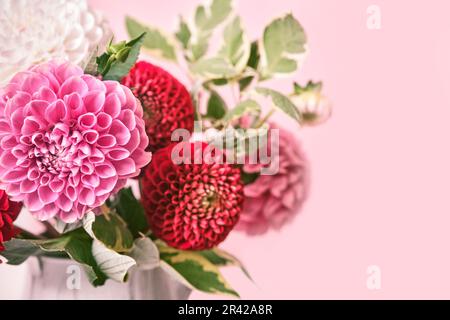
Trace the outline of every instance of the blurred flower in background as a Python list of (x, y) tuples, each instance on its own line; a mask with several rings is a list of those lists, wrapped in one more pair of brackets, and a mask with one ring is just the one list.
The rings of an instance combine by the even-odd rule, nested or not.
[[(240, 220), (236, 228), (251, 235), (257, 235), (262, 234), (271, 229), (279, 229), (291, 221), (300, 210), (308, 195), (309, 185), (309, 167), (308, 162), (304, 154), (292, 133), (279, 127), (279, 154), (269, 166), (274, 165), (280, 166), (277, 174), (273, 175), (258, 175), (261, 169), (261, 165), (244, 165), (243, 170), (246, 176), (256, 175), (256, 180), (245, 185), (244, 190), (245, 199), (244, 206)], [(271, 128), (277, 128), (272, 122)], [(272, 144), (268, 143), (269, 148)]]
[(330, 118), (332, 111), (331, 101), (322, 94), (322, 82), (315, 83), (310, 81), (303, 87), (296, 83), (294, 83), (294, 93), (291, 97), (291, 99), (302, 115), (302, 125), (311, 126), (322, 124)]
[(64, 1), (44, 0), (37, 1), (33, 0), (1, 0), (0, 5), (0, 54), (0, 86), (4, 84), (16, 73), (27, 69), (31, 66), (55, 58), (67, 59), (73, 63), (85, 66), (95, 52), (96, 47), (109, 40), (110, 33), (108, 24), (102, 16), (88, 7), (86, 0), (68, 0)]

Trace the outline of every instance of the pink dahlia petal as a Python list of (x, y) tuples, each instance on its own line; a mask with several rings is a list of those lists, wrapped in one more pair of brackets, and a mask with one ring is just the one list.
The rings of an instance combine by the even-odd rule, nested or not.
[(131, 134), (129, 129), (119, 120), (114, 120), (111, 125), (109, 133), (116, 137), (117, 143), (120, 145), (124, 145), (128, 143), (131, 137)]
[(71, 118), (75, 118), (79, 116), (85, 112), (84, 105), (81, 97), (78, 93), (74, 92), (64, 97), (64, 100), (68, 109), (70, 113)]
[(95, 171), (96, 173), (99, 177), (104, 179), (113, 177), (114, 176), (117, 174), (116, 170), (114, 166), (108, 163), (102, 163), (95, 167)]
[(90, 92), (83, 98), (83, 101), (85, 105), (86, 111), (89, 112), (96, 114), (103, 108), (105, 100), (105, 93), (102, 91), (99, 91), (95, 90)]
[(63, 101), (61, 100), (57, 100), (53, 102), (49, 105), (49, 106), (45, 108), (45, 118), (49, 124), (56, 124), (63, 123), (63, 122), (66, 117), (68, 113), (68, 111), (67, 107)]
[(120, 114), (121, 108), (121, 102), (117, 94), (113, 93), (111, 94), (110, 94), (106, 97), (104, 106), (103, 111), (107, 114), (112, 118), (116, 118)]
[(65, 81), (62, 85), (57, 96), (62, 97), (75, 92), (79, 94), (80, 96), (84, 97), (88, 92), (88, 88), (86, 84), (80, 77), (74, 76)]
[(18, 159), (10, 152), (12, 151), (5, 151), (7, 152), (3, 152), (0, 157), (0, 166), (1, 166), (5, 168), (11, 167), (16, 165)]
[(0, 186), (14, 201), (23, 201), (31, 213), (41, 220), (57, 217), (66, 222), (73, 222), (83, 217), (87, 211), (92, 210), (101, 205), (113, 194), (125, 185), (127, 179), (138, 175), (142, 167), (148, 164), (151, 158), (151, 153), (145, 152), (148, 142), (142, 117), (142, 109), (129, 89), (114, 81), (102, 81), (90, 75), (83, 74), (82, 69), (69, 63), (60, 64), (48, 62), (16, 75), (0, 93)]

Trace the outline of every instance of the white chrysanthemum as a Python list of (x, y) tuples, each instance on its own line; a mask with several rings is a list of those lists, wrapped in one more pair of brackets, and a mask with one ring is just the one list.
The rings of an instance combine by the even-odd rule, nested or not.
[(105, 42), (110, 33), (107, 22), (99, 13), (92, 10), (88, 7), (86, 0), (0, 0), (0, 86), (4, 84), (16, 73), (26, 69), (35, 64), (54, 58), (68, 59), (73, 63), (83, 66), (87, 63), (96, 47)]

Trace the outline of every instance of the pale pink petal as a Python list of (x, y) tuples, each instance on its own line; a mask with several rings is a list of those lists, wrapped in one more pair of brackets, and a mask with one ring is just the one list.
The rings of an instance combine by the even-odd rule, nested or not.
[(58, 197), (58, 193), (54, 192), (47, 186), (42, 186), (38, 188), (38, 192), (39, 198), (40, 199), (42, 203), (47, 204), (54, 202)]
[(116, 176), (117, 174), (115, 167), (111, 164), (107, 162), (100, 164), (95, 167), (95, 171), (99, 177), (104, 179), (106, 178), (110, 178)]
[(125, 159), (129, 157), (130, 157), (130, 153), (127, 149), (118, 147), (116, 147), (108, 151), (107, 156), (107, 158), (111, 159), (113, 161), (117, 161)]
[(45, 119), (51, 124), (55, 124), (65, 119), (68, 113), (67, 107), (63, 101), (59, 99), (49, 105), (45, 112)]
[(113, 135), (116, 139), (118, 144), (120, 145), (124, 145), (128, 143), (131, 137), (130, 131), (128, 129), (120, 120), (114, 120), (112, 123), (111, 128), (110, 126), (109, 134)]
[(117, 143), (116, 139), (113, 135), (107, 134), (100, 136), (98, 140), (97, 141), (97, 146), (101, 148), (110, 148), (114, 147)]
[(132, 159), (128, 158), (114, 163), (114, 165), (118, 174), (121, 176), (124, 176), (133, 174), (136, 172), (136, 168), (135, 163)]
[(89, 112), (96, 114), (102, 109), (105, 101), (105, 93), (101, 91), (92, 91), (85, 95), (83, 99), (86, 111)]
[(95, 201), (95, 194), (93, 190), (93, 189), (87, 187), (83, 187), (79, 195), (78, 202), (81, 204), (89, 206), (93, 205)]
[(119, 98), (117, 94), (116, 93), (112, 93), (107, 96), (105, 100), (103, 108), (103, 112), (109, 115), (113, 118), (117, 118), (120, 114), (121, 110), (121, 103)]
[(85, 130), (93, 128), (96, 124), (97, 123), (97, 119), (95, 115), (92, 113), (88, 113), (81, 115), (78, 119), (78, 124), (81, 129)]
[(37, 181), (35, 180), (31, 180), (25, 179), (21, 182), (20, 187), (20, 192), (23, 193), (31, 193), (36, 191), (39, 185)]
[(127, 109), (122, 111), (119, 117), (120, 120), (128, 129), (130, 131), (134, 130), (136, 126), (136, 116), (134, 112), (130, 110)]
[(62, 210), (63, 211), (68, 212), (72, 209), (73, 203), (65, 194), (60, 194), (58, 198), (55, 202), (56, 206)]
[(72, 94), (75, 92), (79, 94), (82, 98), (88, 91), (88, 88), (86, 84), (80, 77), (76, 76), (74, 76), (64, 81), (64, 82), (59, 90), (58, 95), (58, 97), (63, 98), (67, 95)]

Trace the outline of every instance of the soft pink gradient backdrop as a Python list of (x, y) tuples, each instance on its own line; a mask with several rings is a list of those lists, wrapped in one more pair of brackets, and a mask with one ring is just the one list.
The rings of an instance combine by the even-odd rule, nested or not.
[[(239, 256), (246, 264), (258, 285), (251, 284), (238, 270), (228, 269), (225, 274), (244, 299), (358, 298), (362, 299), (397, 298), (450, 298), (450, 203), (449, 199), (450, 163), (450, 76), (450, 2), (443, 0), (414, 1), (398, 0), (237, 0), (238, 10), (252, 38), (260, 35), (266, 23), (275, 17), (291, 11), (300, 19), (309, 36), (310, 53), (302, 71), (295, 79), (302, 81), (312, 78), (325, 81), (325, 91), (334, 103), (333, 119), (321, 127), (297, 132), (312, 163), (312, 194), (301, 215), (280, 233), (273, 232), (263, 237), (251, 238), (235, 233), (224, 243), (224, 247)], [(112, 23), (118, 39), (125, 37), (124, 18), (126, 14), (168, 30), (175, 30), (177, 14), (191, 12), (199, 1), (165, 0), (90, 0), (91, 5), (105, 12)], [(382, 13), (382, 30), (372, 32), (366, 28), (366, 8), (372, 4), (380, 5)], [(370, 292), (366, 287), (366, 268), (374, 263), (382, 269), (382, 290)], [(286, 80), (278, 87), (289, 90), (291, 81)], [(215, 298), (209, 295), (194, 293), (193, 298)]]

